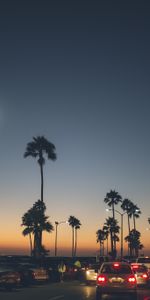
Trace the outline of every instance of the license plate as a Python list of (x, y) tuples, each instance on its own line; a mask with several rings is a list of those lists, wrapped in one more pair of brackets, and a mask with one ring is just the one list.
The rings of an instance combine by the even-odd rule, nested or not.
[(14, 282), (14, 280), (10, 279), (9, 280), (8, 278), (7, 283), (9, 283), (13, 284)]
[(111, 278), (109, 281), (112, 283), (123, 283), (125, 281), (123, 279), (119, 277), (114, 277), (116, 278)]

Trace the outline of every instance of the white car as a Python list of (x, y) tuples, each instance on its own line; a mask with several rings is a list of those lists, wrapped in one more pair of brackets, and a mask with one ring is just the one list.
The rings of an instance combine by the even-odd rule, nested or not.
[(150, 257), (146, 257), (148, 256), (144, 257), (138, 257), (136, 260), (137, 263), (143, 264), (147, 267), (149, 272), (150, 272)]
[(133, 271), (134, 271), (136, 278), (138, 287), (139, 286), (149, 286), (150, 282), (150, 278), (149, 274), (148, 269), (145, 265), (137, 263), (133, 263), (131, 265)]
[(92, 283), (96, 284), (98, 270), (99, 268), (99, 264), (90, 264), (92, 265), (88, 265), (90, 266), (86, 268), (85, 273), (85, 278), (86, 284), (88, 284)]

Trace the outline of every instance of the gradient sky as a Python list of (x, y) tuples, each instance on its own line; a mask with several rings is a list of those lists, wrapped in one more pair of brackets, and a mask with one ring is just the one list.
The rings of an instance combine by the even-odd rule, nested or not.
[[(31, 141), (33, 136), (44, 135), (50, 141), (55, 144), (58, 158), (55, 162), (47, 162), (44, 171), (44, 199), (47, 206), (47, 212), (53, 225), (55, 221), (65, 221), (71, 214), (80, 219), (82, 226), (78, 234), (78, 254), (87, 254), (95, 255), (98, 248), (96, 241), (96, 231), (103, 226), (105, 219), (108, 215), (105, 211), (106, 206), (103, 200), (107, 192), (114, 189), (120, 193), (123, 198), (127, 197), (140, 207), (142, 214), (137, 223), (137, 228), (141, 233), (145, 253), (150, 253), (149, 235), (147, 219), (150, 215), (150, 65), (150, 5), (149, 1), (114, 1), (103, 0), (95, 1), (82, 0), (70, 1), (9, 1), (5, 0), (0, 3), (0, 141), (0, 253), (28, 253), (29, 245), (28, 238), (22, 237), (21, 217), (40, 196), (40, 170), (35, 160), (31, 158), (23, 159), (27, 142)], [(71, 254), (71, 228), (65, 224), (60, 224), (58, 232), (58, 251), (60, 255)], [(53, 256), (55, 232), (45, 235), (44, 242)], [(127, 225), (125, 220), (125, 234), (127, 229)]]

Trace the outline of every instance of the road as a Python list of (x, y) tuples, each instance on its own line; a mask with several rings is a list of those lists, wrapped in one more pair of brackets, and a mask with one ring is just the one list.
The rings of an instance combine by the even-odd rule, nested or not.
[[(75, 282), (54, 283), (43, 285), (34, 286), (29, 288), (20, 288), (12, 292), (0, 291), (0, 299), (3, 300), (57, 300), (95, 300), (95, 286), (87, 286), (74, 281)], [(150, 289), (138, 289), (138, 300), (150, 300)], [(102, 299), (107, 299), (106, 297)]]

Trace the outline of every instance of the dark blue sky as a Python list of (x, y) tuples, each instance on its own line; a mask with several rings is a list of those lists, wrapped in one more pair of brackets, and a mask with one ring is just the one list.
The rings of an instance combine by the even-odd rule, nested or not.
[(0, 131), (1, 138), (0, 157), (1, 172), (0, 177), (0, 197), (3, 209), (2, 223), (5, 227), (5, 214), (10, 215), (10, 224), (14, 222), (14, 230), (19, 227), (22, 214), (40, 197), (40, 176), (38, 167), (34, 161), (29, 159), (24, 160), (23, 155), (27, 142), (31, 140), (34, 135), (44, 134), (56, 147), (58, 159), (55, 163), (47, 163), (45, 170), (45, 199), (52, 221), (65, 219), (71, 214), (76, 215), (83, 224), (83, 234), (88, 231), (95, 242), (95, 232), (105, 220), (103, 199), (110, 189), (116, 189), (123, 197), (127, 197), (140, 206), (143, 212), (139, 226), (144, 232), (150, 212), (149, 195), (150, 161), (149, 157), (150, 149), (149, 135), (150, 121), (150, 26), (150, 5), (149, 1), (20, 1), (6, 1), (1, 1), (0, 8)]

